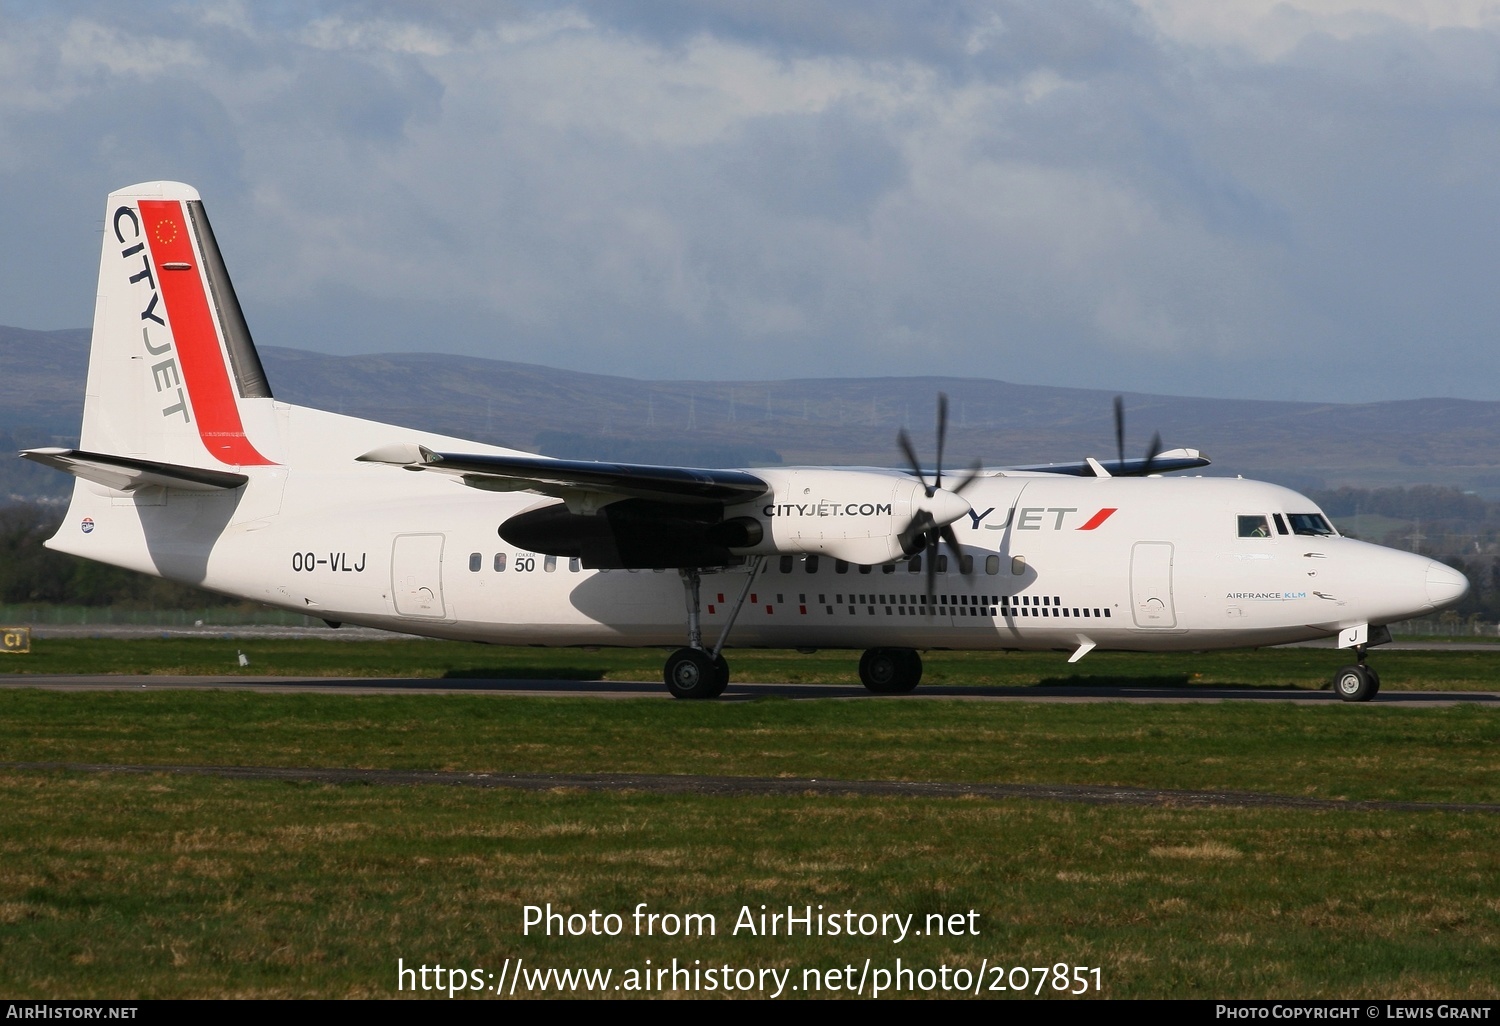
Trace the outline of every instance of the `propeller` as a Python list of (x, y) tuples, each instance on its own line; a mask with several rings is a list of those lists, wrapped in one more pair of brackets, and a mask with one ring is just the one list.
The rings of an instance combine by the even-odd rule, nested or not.
[[(976, 460), (954, 488), (944, 490), (942, 486), (942, 468), (948, 421), (948, 397), (939, 392), (937, 406), (936, 455), (933, 479), (930, 484), (905, 427), (898, 432), (898, 443), (913, 472), (921, 482), (927, 499), (941, 499), (933, 508), (919, 508), (897, 537), (903, 549), (910, 557), (927, 550), (926, 571), (926, 590), (929, 611), (934, 607), (938, 551), (940, 544), (946, 542), (962, 568), (962, 552), (951, 522), (958, 515), (953, 508), (955, 499), (967, 509), (967, 505), (957, 498), (980, 474), (983, 466)], [(941, 525), (935, 512), (946, 518)]]
[(1127, 470), (1125, 464), (1124, 402), (1121, 396), (1117, 395), (1114, 399), (1114, 414), (1118, 461), (1113, 476), (1150, 476), (1156, 460), (1163, 450), (1161, 437), (1159, 432), (1154, 433), (1142, 466), (1136, 471)]

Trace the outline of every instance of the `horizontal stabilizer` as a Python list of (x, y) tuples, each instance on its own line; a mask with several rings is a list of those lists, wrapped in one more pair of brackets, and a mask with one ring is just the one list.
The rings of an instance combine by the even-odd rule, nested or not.
[(458, 475), (468, 486), (492, 490), (531, 490), (566, 499), (581, 493), (682, 504), (733, 503), (748, 501), (767, 493), (771, 487), (759, 477), (741, 470), (703, 469), (553, 459), (545, 457), (439, 453), (422, 446), (398, 444), (375, 449), (357, 458), (361, 461), (394, 465), (413, 470), (429, 470)]
[(211, 491), (237, 488), (247, 482), (248, 476), (244, 474), (95, 453), (63, 448), (40, 448), (20, 452), (21, 457), (64, 471), (84, 480), (120, 491), (132, 491), (151, 486), (168, 487), (182, 490)]

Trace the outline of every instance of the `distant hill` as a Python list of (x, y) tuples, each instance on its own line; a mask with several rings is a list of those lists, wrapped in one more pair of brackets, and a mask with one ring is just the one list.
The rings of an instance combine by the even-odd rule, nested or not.
[[(923, 455), (931, 455), (935, 394), (945, 390), (951, 397), (950, 466), (981, 458), (988, 466), (1113, 456), (1112, 392), (949, 377), (811, 379), (718, 382), (642, 381), (480, 358), (422, 354), (337, 356), (262, 345), (261, 352), (274, 393), (284, 401), (561, 456), (714, 466), (789, 464), (898, 465), (895, 432), (906, 424)], [(1199, 447), (1214, 460), (1213, 472), (1274, 480), (1304, 490), (1434, 484), (1500, 497), (1500, 403), (1437, 399), (1358, 404), (1326, 404), (1193, 398), (1127, 393), (1128, 455), (1140, 455), (1153, 431), (1160, 431), (1166, 445)], [(46, 332), (0, 327), (0, 443), (18, 447), (75, 442), (85, 382), (88, 334), (84, 329)], [(19, 461), (2, 461), (0, 495), (63, 494), (63, 476)]]

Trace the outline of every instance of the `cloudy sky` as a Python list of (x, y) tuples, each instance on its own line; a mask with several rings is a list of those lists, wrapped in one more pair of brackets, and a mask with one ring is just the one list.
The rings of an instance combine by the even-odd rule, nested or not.
[(907, 0), (537, 3), (459, 2), (175, 3), (0, 0), (0, 323), (47, 330), (89, 323), (105, 193), (122, 185), (161, 177), (201, 190), (258, 342), (342, 353), (420, 350), (479, 355), (639, 377), (749, 379), (930, 373), (1163, 393), (1347, 401), (1443, 395), (1500, 400), (1500, 1), (1486, 0)]

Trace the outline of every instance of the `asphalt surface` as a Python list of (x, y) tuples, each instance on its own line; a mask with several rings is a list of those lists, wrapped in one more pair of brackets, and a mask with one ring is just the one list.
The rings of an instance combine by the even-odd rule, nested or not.
[[(313, 678), (258, 676), (87, 675), (16, 675), (0, 676), (0, 690), (26, 688), (59, 691), (234, 690), (269, 693), (390, 694), (452, 694), (600, 698), (671, 698), (661, 682), (546, 680), (406, 678)], [(923, 685), (910, 695), (876, 695), (857, 685), (733, 682), (718, 701), (746, 701), (760, 698), (903, 701), (930, 699), (1029, 702), (1111, 702), (1176, 703), (1242, 701), (1314, 704), (1340, 701), (1332, 692), (1289, 688), (1201, 687), (1179, 688), (1116, 686), (1036, 686), (1020, 688)], [(1370, 704), (1415, 707), (1437, 707), (1471, 703), (1500, 705), (1500, 691), (1428, 692), (1390, 690), (1379, 693)]]

